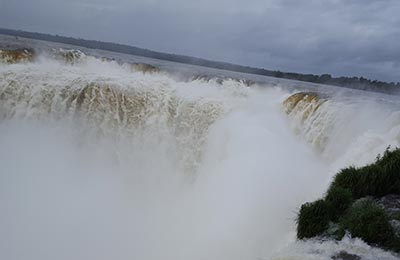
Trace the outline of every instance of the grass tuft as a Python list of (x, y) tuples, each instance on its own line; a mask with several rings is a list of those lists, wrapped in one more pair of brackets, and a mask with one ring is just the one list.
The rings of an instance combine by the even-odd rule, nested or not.
[(390, 223), (391, 217), (387, 215), (384, 209), (375, 204), (369, 197), (377, 198), (392, 194), (400, 194), (400, 149), (391, 150), (389, 146), (382, 156), (378, 155), (375, 163), (360, 168), (350, 167), (343, 169), (336, 174), (324, 198), (311, 203), (306, 203), (302, 205), (297, 218), (297, 236), (299, 239), (315, 237), (323, 234), (337, 238), (341, 237), (345, 231), (349, 231), (353, 236), (361, 238), (368, 243), (376, 244), (385, 248), (400, 252), (400, 238), (397, 237)]
[(391, 194), (400, 194), (400, 148), (392, 151), (388, 148), (382, 157), (378, 155), (375, 163), (360, 168), (350, 167), (343, 169), (335, 176), (333, 181), (330, 186), (329, 190), (339, 187), (350, 190), (354, 199), (358, 199), (367, 196), (371, 196), (380, 197)]
[(323, 233), (327, 229), (329, 225), (329, 207), (327, 203), (323, 200), (318, 200), (311, 203), (306, 203), (302, 205), (297, 219), (297, 237), (300, 239), (313, 237)]
[(335, 221), (337, 221), (339, 218), (346, 210), (352, 204), (353, 200), (352, 192), (348, 189), (343, 188), (338, 186), (332, 186), (328, 191), (325, 198), (326, 202), (328, 203), (330, 215), (330, 220)]
[(387, 246), (393, 241), (395, 237), (394, 232), (389, 222), (389, 218), (383, 209), (370, 199), (361, 199), (346, 211), (345, 215), (341, 218), (340, 223), (341, 228), (350, 232), (353, 236), (358, 237), (362, 239), (366, 242), (380, 245)]

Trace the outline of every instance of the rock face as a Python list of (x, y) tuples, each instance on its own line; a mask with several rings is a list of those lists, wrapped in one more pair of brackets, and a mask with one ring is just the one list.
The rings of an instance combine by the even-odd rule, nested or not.
[(388, 215), (393, 216), (398, 216), (400, 213), (400, 195), (395, 194), (391, 194), (386, 196), (385, 196), (376, 200), (377, 203), (384, 208)]
[(283, 102), (282, 106), (289, 119), (290, 126), (295, 134), (301, 136), (308, 143), (315, 148), (318, 152), (323, 153), (324, 150), (332, 137), (329, 129), (334, 126), (334, 116), (329, 113), (330, 109), (326, 109), (329, 107), (329, 97), (319, 93), (307, 92), (299, 92), (287, 97)]
[(241, 78), (242, 79), (225, 76), (220, 75), (216, 76), (212, 76), (205, 74), (199, 74), (194, 76), (189, 80), (193, 81), (197, 81), (197, 80), (206, 82), (210, 82), (213, 81), (221, 85), (226, 81), (231, 81), (239, 83), (249, 87), (256, 84), (256, 82), (252, 80)]
[(395, 194), (391, 194), (375, 200), (377, 204), (383, 208), (387, 214), (390, 220), (390, 223), (397, 237), (400, 237), (400, 195)]
[(34, 50), (25, 48), (25, 49), (4, 50), (0, 50), (0, 62), (11, 64), (33, 61), (36, 55)]
[(79, 63), (80, 63), (86, 59), (86, 55), (81, 51), (80, 50), (68, 49), (57, 49), (59, 50), (53, 49), (53, 57), (58, 60), (65, 62), (67, 64), (73, 65)]
[(139, 71), (145, 73), (153, 73), (160, 72), (160, 69), (152, 65), (148, 64), (140, 63), (136, 63), (131, 65), (132, 70), (137, 71)]
[[(311, 113), (318, 109), (319, 105), (320, 105), (321, 101), (317, 93), (307, 92), (301, 92), (292, 95), (286, 99), (283, 103), (284, 106), (287, 114), (288, 114), (292, 113), (295, 109), (299, 109), (300, 106), (302, 111), (305, 107), (309, 107), (309, 110), (305, 116), (306, 117)], [(312, 105), (314, 106), (309, 106)]]
[(361, 260), (361, 257), (358, 256), (353, 254), (350, 254), (344, 251), (341, 252), (333, 256), (332, 257), (333, 260)]

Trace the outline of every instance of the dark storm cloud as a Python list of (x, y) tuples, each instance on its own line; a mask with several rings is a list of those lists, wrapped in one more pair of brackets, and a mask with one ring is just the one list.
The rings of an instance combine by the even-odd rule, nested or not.
[(150, 0), (144, 1), (116, 0), (112, 1), (100, 0), (0, 0), (0, 26), (65, 35), (119, 42), (162, 51), (185, 54), (286, 71), (292, 71), (308, 73), (330, 73), (336, 75), (353, 75), (392, 81), (400, 81), (400, 15), (400, 1), (396, 0), (251, 0), (244, 1), (234, 0), (207, 0), (199, 1), (177, 0)]

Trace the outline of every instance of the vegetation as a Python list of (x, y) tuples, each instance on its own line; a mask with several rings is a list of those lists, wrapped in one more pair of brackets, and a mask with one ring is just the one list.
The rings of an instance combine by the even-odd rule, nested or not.
[(388, 148), (382, 157), (379, 154), (375, 163), (357, 169), (353, 167), (351, 167), (341, 170), (335, 177), (328, 191), (328, 195), (332, 189), (339, 187), (350, 191), (354, 199), (370, 196), (380, 197), (391, 194), (400, 194), (400, 148), (392, 151)]
[(303, 204), (300, 210), (299, 216), (297, 220), (298, 225), (297, 228), (297, 235), (299, 239), (306, 238), (310, 238), (318, 235), (325, 231), (328, 227), (330, 219), (329, 208), (327, 203), (323, 200), (317, 200), (317, 201), (310, 203)]
[(302, 81), (357, 89), (396, 94), (400, 94), (400, 83), (389, 83), (375, 80), (371, 80), (361, 77), (339, 77), (335, 78), (328, 74), (319, 75), (307, 74), (302, 74), (289, 72), (273, 71), (264, 69), (238, 65), (224, 62), (220, 62), (182, 55), (163, 53), (126, 45), (92, 40), (76, 39), (76, 38), (22, 31), (18, 30), (0, 29), (0, 34), (10, 35), (18, 37), (23, 37), (68, 44), (95, 49), (99, 49), (123, 53), (159, 59), (183, 63), (234, 71), (261, 75)]
[(339, 218), (353, 202), (353, 197), (351, 191), (347, 189), (340, 187), (332, 187), (328, 192), (325, 198), (325, 200), (328, 206), (330, 215), (330, 219), (333, 221), (337, 221)]
[(340, 221), (340, 225), (342, 229), (347, 230), (354, 236), (361, 238), (365, 241), (370, 243), (379, 244), (386, 247), (390, 246), (390, 244), (395, 238), (394, 232), (389, 222), (389, 219), (385, 211), (370, 199), (362, 199), (353, 205), (347, 212)]
[(368, 243), (374, 244), (400, 252), (400, 238), (396, 236), (393, 228), (390, 223), (390, 219), (385, 210), (374, 202), (374, 199), (393, 194), (400, 194), (400, 149), (396, 149), (391, 151), (389, 146), (382, 156), (378, 155), (375, 163), (359, 168), (349, 167), (340, 171), (334, 178), (324, 198), (311, 203), (306, 203), (302, 205), (297, 218), (297, 235), (299, 239), (307, 238), (329, 234), (328, 228), (334, 223), (340, 228), (333, 235), (341, 234), (342, 237), (346, 230), (354, 236), (361, 238)]

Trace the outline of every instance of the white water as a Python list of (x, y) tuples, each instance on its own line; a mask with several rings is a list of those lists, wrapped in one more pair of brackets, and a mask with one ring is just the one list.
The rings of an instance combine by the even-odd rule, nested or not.
[[(334, 120), (325, 119), (321, 124), (329, 124), (329, 138), (322, 154), (306, 141), (312, 141), (308, 127), (320, 132), (310, 121), (303, 125), (283, 112), (282, 101), (290, 95), (281, 89), (266, 86), (249, 88), (233, 80), (225, 80), (221, 86), (215, 81), (180, 82), (163, 73), (145, 74), (111, 62), (103, 62), (89, 57), (81, 63), (72, 66), (44, 58), (32, 64), (0, 65), (0, 166), (0, 259), (164, 259), (168, 260), (191, 259), (290, 259), (329, 259), (330, 255), (343, 249), (356, 252), (367, 248), (364, 243), (347, 240), (335, 245), (316, 242), (295, 242), (295, 214), (301, 204), (321, 196), (334, 172), (348, 163), (368, 162), (387, 145), (399, 145), (399, 123), (392, 118), (397, 114), (384, 108), (376, 107), (377, 103), (364, 103), (350, 102), (349, 106), (325, 103), (322, 111), (328, 111)], [(365, 259), (396, 259), (393, 255), (377, 250), (366, 250)], [(75, 94), (91, 84), (96, 87), (81, 103)], [(358, 118), (361, 109), (369, 112)]]

